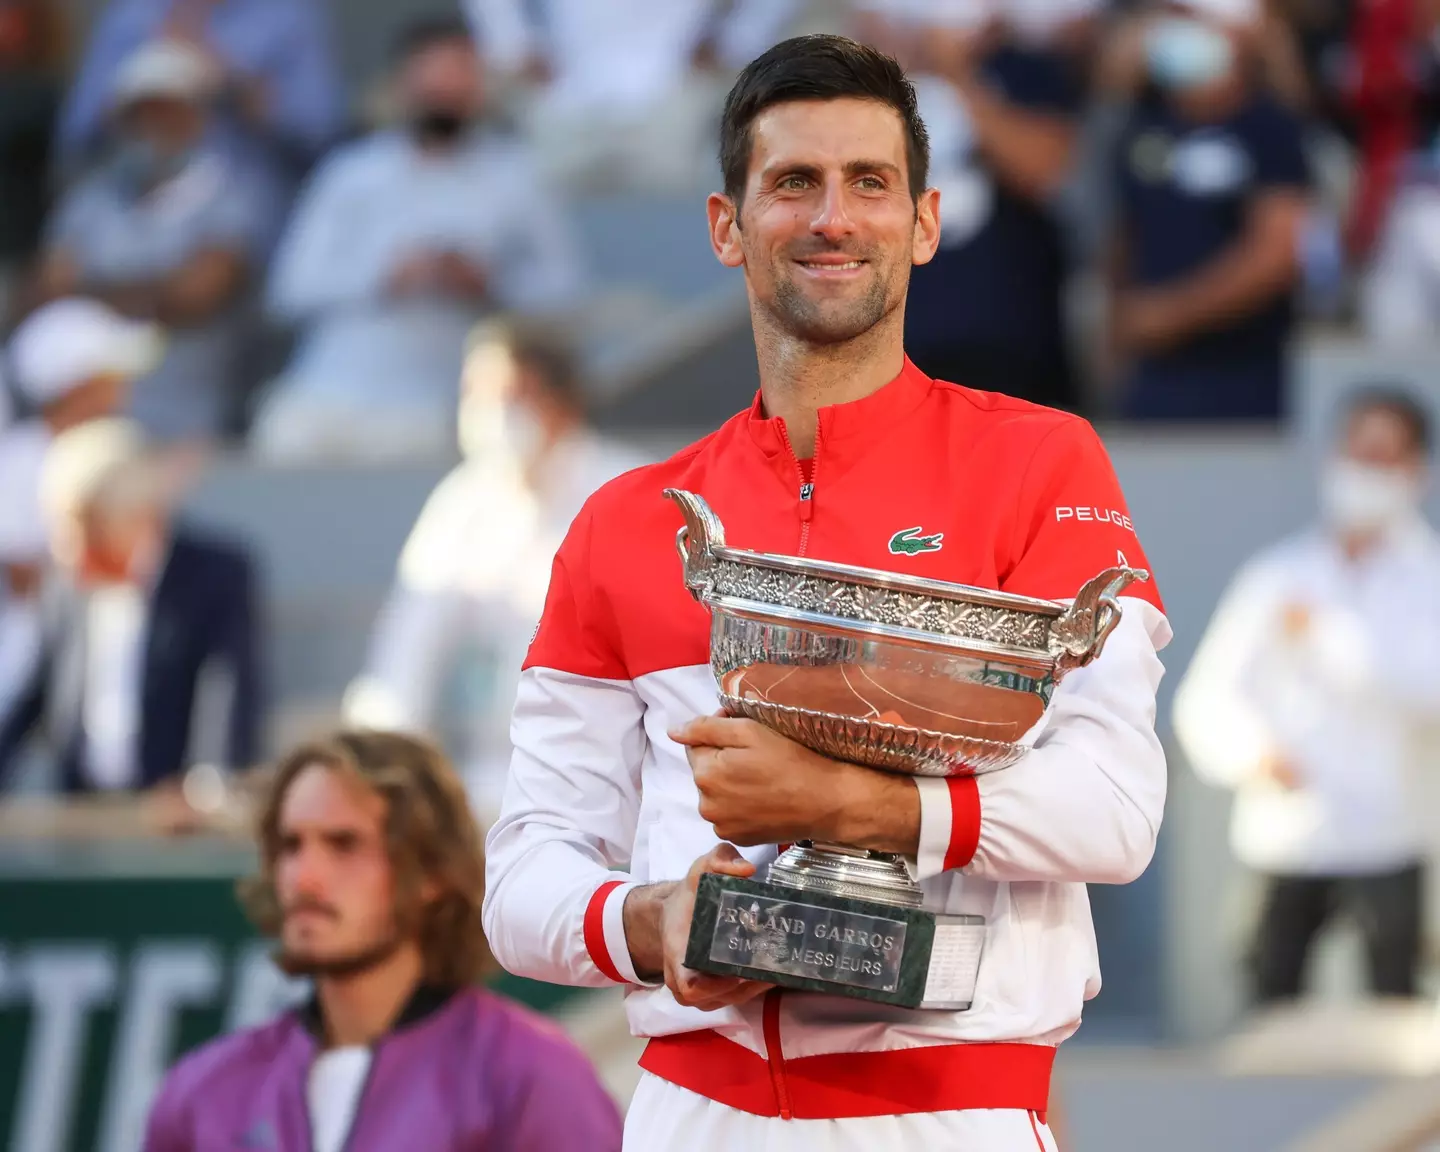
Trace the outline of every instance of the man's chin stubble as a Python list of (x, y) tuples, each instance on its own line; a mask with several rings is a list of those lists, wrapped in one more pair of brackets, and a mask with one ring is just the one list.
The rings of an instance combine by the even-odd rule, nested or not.
[(287, 951), (282, 948), (274, 956), (275, 966), (288, 975), (298, 977), (329, 977), (336, 978), (360, 975), (382, 964), (395, 954), (402, 942), (397, 939), (390, 939), (363, 950), (344, 955), (329, 957)]

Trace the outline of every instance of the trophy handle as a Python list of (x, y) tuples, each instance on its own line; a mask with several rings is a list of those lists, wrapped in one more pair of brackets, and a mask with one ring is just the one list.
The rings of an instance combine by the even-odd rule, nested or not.
[(714, 550), (725, 543), (723, 525), (704, 499), (698, 495), (684, 490), (668, 488), (662, 493), (679, 506), (686, 525), (677, 531), (676, 547), (684, 568), (684, 578), (686, 585), (697, 600), (703, 598), (712, 585), (712, 574), (716, 561)]
[(1056, 678), (1057, 682), (1071, 671), (1084, 666), (1099, 656), (1108, 638), (1120, 621), (1123, 612), (1117, 598), (1133, 581), (1149, 581), (1149, 571), (1124, 567), (1114, 567), (1103, 571), (1084, 585), (1077, 594), (1072, 603), (1052, 625), (1050, 647), (1056, 658)]

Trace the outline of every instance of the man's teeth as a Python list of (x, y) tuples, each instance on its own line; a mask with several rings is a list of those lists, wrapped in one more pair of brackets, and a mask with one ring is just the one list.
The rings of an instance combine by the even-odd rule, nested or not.
[(863, 261), (856, 260), (838, 264), (833, 263), (813, 262), (805, 262), (807, 267), (831, 270), (846, 270), (862, 267)]

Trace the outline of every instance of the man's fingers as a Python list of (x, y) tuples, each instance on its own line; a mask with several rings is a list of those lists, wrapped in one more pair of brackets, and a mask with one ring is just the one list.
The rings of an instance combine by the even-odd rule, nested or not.
[(748, 876), (754, 873), (756, 867), (743, 857), (734, 846), (728, 843), (721, 843), (712, 849), (692, 866), (690, 877), (698, 882), (698, 877), (707, 872), (711, 872), (736, 876)]
[(719, 748), (749, 746), (752, 742), (751, 729), (754, 722), (742, 717), (714, 715), (698, 717), (667, 732), (672, 740), (687, 746), (707, 746)]
[(763, 993), (774, 985), (734, 977), (700, 973), (681, 966), (671, 987), (679, 1003), (707, 1010), (743, 1003)]

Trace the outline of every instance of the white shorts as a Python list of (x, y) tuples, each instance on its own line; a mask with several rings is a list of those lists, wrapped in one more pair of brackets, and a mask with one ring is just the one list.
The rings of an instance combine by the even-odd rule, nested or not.
[(915, 1149), (927, 1152), (1058, 1152), (1053, 1136), (1034, 1113), (1020, 1110), (971, 1110), (829, 1120), (788, 1120), (759, 1116), (729, 1108), (646, 1072), (640, 1078), (626, 1117), (622, 1152), (735, 1152), (872, 1152)]

